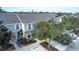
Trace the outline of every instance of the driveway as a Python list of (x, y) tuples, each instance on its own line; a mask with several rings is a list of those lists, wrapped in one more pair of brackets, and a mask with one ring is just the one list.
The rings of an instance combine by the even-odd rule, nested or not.
[(17, 49), (16, 51), (48, 51), (38, 43), (34, 43), (34, 44), (29, 45), (22, 48)]
[(79, 37), (77, 37), (76, 40), (75, 40), (70, 44), (66, 50), (67, 51), (79, 51)]

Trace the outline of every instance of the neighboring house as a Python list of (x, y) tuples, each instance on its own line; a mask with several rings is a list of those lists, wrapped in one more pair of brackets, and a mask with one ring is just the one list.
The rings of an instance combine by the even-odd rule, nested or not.
[(67, 19), (68, 15), (61, 15), (63, 16), (55, 17), (54, 22), (57, 24), (61, 22), (62, 22), (63, 17), (66, 17)]
[(30, 33), (30, 31), (34, 29), (35, 22), (36, 23), (39, 21), (47, 21), (51, 19), (55, 18), (56, 14), (48, 13), (0, 13), (0, 21), (3, 21), (3, 23), (9, 30), (13, 32), (13, 35), (17, 41), (18, 36), (17, 32), (21, 29), (23, 30), (24, 34), (24, 35), (26, 38), (30, 38), (31, 31)]

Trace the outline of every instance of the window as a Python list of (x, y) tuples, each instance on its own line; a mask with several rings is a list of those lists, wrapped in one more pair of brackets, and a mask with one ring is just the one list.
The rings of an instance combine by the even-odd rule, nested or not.
[(29, 38), (30, 38), (30, 35), (26, 36)]
[(17, 23), (16, 28), (17, 29), (19, 29), (19, 25)]
[(30, 31), (31, 27), (31, 24), (28, 24), (28, 28)]

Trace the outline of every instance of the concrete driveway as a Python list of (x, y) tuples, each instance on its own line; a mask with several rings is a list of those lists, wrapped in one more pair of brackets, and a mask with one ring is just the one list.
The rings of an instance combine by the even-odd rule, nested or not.
[(75, 40), (70, 44), (66, 50), (67, 51), (79, 51), (79, 37), (77, 37), (76, 40)]
[(29, 45), (22, 48), (17, 49), (16, 51), (48, 51), (38, 43), (34, 43), (34, 44)]

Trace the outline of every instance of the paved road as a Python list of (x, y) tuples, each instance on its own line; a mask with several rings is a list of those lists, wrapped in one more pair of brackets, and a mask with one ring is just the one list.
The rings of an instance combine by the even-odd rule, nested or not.
[(48, 51), (46, 49), (39, 44), (38, 43), (34, 43), (34, 44), (29, 45), (22, 48), (17, 49), (16, 51)]

